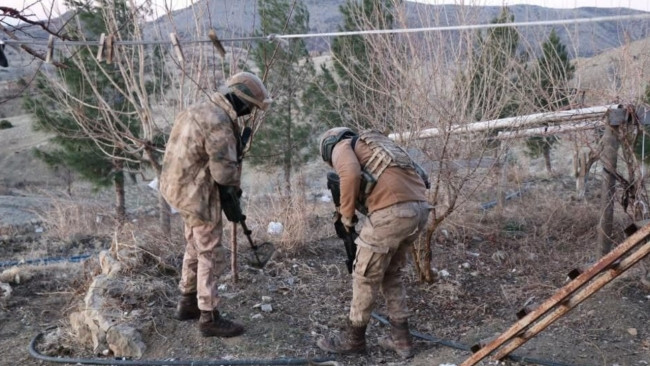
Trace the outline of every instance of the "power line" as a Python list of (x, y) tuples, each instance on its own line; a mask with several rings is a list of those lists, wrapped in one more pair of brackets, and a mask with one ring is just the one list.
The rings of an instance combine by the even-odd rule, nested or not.
[[(650, 19), (650, 13), (643, 14), (570, 19), (523, 22), (479, 24), (473, 25), (443, 26), (397, 29), (369, 30), (334, 32), (295, 34), (272, 34), (265, 36), (259, 36), (219, 39), (222, 42), (267, 41), (272, 41), (280, 39), (340, 37), (347, 36), (412, 33), (435, 32), (466, 30), (474, 30), (507, 27), (523, 27), (591, 23), (614, 21)], [(112, 43), (115, 45), (171, 45), (171, 41), (162, 40), (117, 40)], [(49, 42), (46, 40), (19, 40), (11, 39), (9, 40), (4, 40), (4, 44), (17, 45), (40, 45), (47, 46)], [(100, 41), (75, 41), (57, 40), (55, 44), (66, 46), (98, 46)], [(196, 39), (192, 40), (182, 40), (183, 44), (202, 43), (211, 43), (211, 39)]]

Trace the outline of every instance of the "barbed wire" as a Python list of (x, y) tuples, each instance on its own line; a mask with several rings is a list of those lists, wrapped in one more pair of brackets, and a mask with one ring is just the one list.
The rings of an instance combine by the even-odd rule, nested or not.
[[(294, 34), (271, 34), (263, 36), (242, 37), (219, 39), (220, 42), (272, 41), (284, 39), (309, 38), (320, 38), (367, 35), (392, 34), (417, 33), (442, 31), (475, 30), (508, 27), (524, 27), (605, 22), (611, 21), (634, 20), (650, 19), (650, 13), (645, 14), (627, 15), (569, 19), (523, 22), (481, 24), (471, 25), (443, 26), (412, 28), (371, 30), (314, 33)], [(173, 45), (170, 40), (157, 39), (159, 40), (115, 40), (112, 45)], [(26, 40), (9, 39), (0, 41), (9, 45), (39, 45), (48, 46), (49, 40), (36, 40), (32, 39)], [(78, 41), (58, 40), (55, 44), (66, 46), (98, 46), (100, 41)], [(178, 40), (182, 43), (187, 44), (198, 43), (211, 43), (212, 39), (196, 39)]]

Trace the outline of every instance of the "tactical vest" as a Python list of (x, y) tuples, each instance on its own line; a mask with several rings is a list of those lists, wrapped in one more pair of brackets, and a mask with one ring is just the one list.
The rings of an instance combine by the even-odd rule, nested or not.
[(365, 165), (364, 170), (372, 176), (376, 182), (387, 167), (399, 167), (405, 169), (415, 169), (415, 164), (407, 152), (386, 136), (375, 130), (365, 130), (359, 135), (358, 139), (366, 143), (373, 153)]
[(366, 215), (368, 211), (365, 202), (366, 199), (372, 191), (382, 173), (389, 167), (398, 167), (404, 169), (413, 169), (422, 179), (427, 189), (430, 187), (427, 175), (424, 171), (410, 156), (406, 151), (386, 136), (375, 130), (366, 130), (361, 132), (357, 139), (364, 142), (372, 150), (372, 155), (362, 168), (360, 192), (356, 203), (356, 207), (362, 214)]

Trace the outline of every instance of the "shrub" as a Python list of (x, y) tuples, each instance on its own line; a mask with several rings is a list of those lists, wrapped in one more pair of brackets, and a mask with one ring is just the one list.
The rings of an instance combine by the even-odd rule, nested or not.
[(14, 127), (11, 123), (10, 121), (6, 120), (1, 120), (0, 123), (0, 129), (6, 129)]

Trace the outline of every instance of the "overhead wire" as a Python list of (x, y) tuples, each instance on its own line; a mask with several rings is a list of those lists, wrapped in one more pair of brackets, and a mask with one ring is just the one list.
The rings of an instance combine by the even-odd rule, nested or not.
[[(311, 38), (341, 37), (348, 36), (393, 34), (416, 33), (443, 31), (475, 30), (508, 27), (523, 27), (591, 23), (628, 20), (635, 20), (650, 19), (650, 13), (640, 14), (568, 19), (522, 22), (445, 26), (423, 27), (416, 28), (382, 29), (350, 31), (290, 34), (271, 34), (264, 36), (237, 37), (220, 39), (221, 42), (269, 41), (280, 39)], [(172, 45), (171, 41), (160, 39), (152, 40), (115, 40), (113, 45)], [(9, 39), (3, 41), (7, 44), (18, 45), (48, 45), (48, 40), (41, 40), (29, 39), (25, 40)], [(73, 46), (98, 46), (100, 41), (79, 41), (57, 40), (56, 45)], [(210, 38), (196, 39), (180, 40), (185, 44), (192, 43), (213, 43)]]

